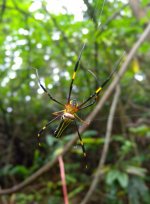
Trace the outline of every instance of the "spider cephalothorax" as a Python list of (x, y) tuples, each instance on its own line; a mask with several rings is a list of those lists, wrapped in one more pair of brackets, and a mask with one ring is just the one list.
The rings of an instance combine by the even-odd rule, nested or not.
[(69, 104), (68, 102), (65, 106), (64, 115), (64, 117), (68, 117), (69, 118), (70, 116), (70, 119), (74, 119), (76, 117), (74, 116), (76, 112), (78, 112), (79, 109), (77, 104), (76, 101), (77, 100), (71, 100)]

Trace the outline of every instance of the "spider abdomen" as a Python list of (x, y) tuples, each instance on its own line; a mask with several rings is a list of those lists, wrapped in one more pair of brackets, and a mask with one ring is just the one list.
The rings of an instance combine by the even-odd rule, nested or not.
[(68, 119), (74, 120), (75, 118), (75, 116), (73, 114), (69, 113), (67, 113), (67, 112), (63, 114), (63, 119), (67, 118)]

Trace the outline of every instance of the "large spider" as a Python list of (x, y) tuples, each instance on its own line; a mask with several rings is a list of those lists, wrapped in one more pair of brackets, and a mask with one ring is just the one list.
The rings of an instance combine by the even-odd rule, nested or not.
[(73, 74), (69, 89), (69, 93), (67, 98), (67, 102), (68, 103), (64, 104), (60, 102), (54, 98), (53, 97), (41, 83), (39, 78), (37, 70), (36, 71), (37, 76), (38, 80), (40, 86), (43, 90), (49, 97), (53, 101), (61, 106), (63, 106), (63, 110), (56, 112), (52, 113), (57, 117), (55, 117), (44, 126), (38, 133), (38, 137), (40, 137), (40, 136), (47, 127), (53, 122), (58, 119), (60, 119), (60, 123), (56, 129), (54, 133), (55, 137), (59, 138), (62, 134), (65, 129), (67, 128), (70, 123), (74, 122), (79, 138), (83, 153), (83, 154), (86, 159), (86, 154), (84, 144), (82, 140), (81, 136), (79, 132), (78, 126), (76, 121), (78, 120), (82, 122), (84, 122), (77, 114), (79, 111), (89, 107), (93, 105), (96, 101), (96, 99), (98, 95), (111, 78), (114, 72), (114, 70), (107, 79), (103, 82), (101, 86), (99, 86), (93, 94), (88, 97), (85, 101), (80, 104), (79, 105), (75, 99), (71, 100), (71, 94), (74, 80), (75, 80), (77, 70), (79, 66), (79, 63), (81, 58), (82, 52), (85, 46), (85, 43), (82, 48), (78, 57), (78, 59), (75, 65)]

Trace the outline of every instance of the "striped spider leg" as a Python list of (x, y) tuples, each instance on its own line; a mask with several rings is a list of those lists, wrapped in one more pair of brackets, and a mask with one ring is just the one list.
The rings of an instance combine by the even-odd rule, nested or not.
[(59, 118), (60, 118), (60, 115), (57, 115), (56, 117), (51, 120), (45, 125), (43, 127), (38, 133), (38, 140), (39, 140), (38, 145), (41, 146), (40, 140), (39, 139), (41, 135), (47, 128), (49, 125)]
[[(125, 53), (123, 53), (121, 57), (117, 60), (115, 64), (112, 72), (108, 77), (102, 84), (103, 85), (99, 86), (93, 94), (90, 94), (92, 95), (88, 97), (84, 102), (79, 105), (78, 104), (78, 109), (81, 110), (91, 106), (94, 104), (95, 104), (97, 98), (99, 94), (107, 83), (109, 82), (112, 77), (114, 73), (118, 67)], [(91, 103), (87, 104), (87, 103), (91, 101), (93, 99), (94, 99)], [(83, 105), (88, 104), (85, 106)]]
[(67, 104), (65, 106), (64, 113), (61, 118), (61, 121), (54, 134), (56, 138), (61, 137), (61, 136), (64, 130), (68, 127), (71, 122), (75, 121), (75, 124), (79, 138), (80, 143), (82, 148), (84, 157), (86, 158), (86, 154), (84, 144), (80, 135), (76, 121), (77, 120), (78, 120), (84, 123), (85, 122), (81, 119), (79, 117), (76, 113), (79, 111), (78, 106), (78, 105), (75, 99), (71, 100), (71, 94), (73, 86), (73, 85), (76, 75), (77, 70), (79, 66), (79, 64), (83, 50), (85, 46), (85, 43), (82, 48), (78, 57), (78, 59), (75, 65), (74, 70), (72, 77), (71, 84), (70, 82), (69, 92), (67, 100)]
[[(81, 122), (85, 122), (77, 116), (76, 112), (78, 112), (78, 110), (76, 100), (70, 100), (73, 84), (74, 80), (76, 76), (76, 72), (78, 68), (82, 53), (83, 50), (85, 46), (85, 43), (82, 48), (78, 57), (78, 59), (75, 65), (73, 74), (71, 84), (70, 82), (69, 92), (67, 100), (67, 104), (63, 104), (54, 98), (52, 96), (47, 90), (41, 83), (39, 77), (38, 72), (36, 69), (36, 73), (38, 80), (40, 86), (43, 90), (49, 97), (52, 100), (60, 105), (64, 106), (64, 110), (63, 110), (56, 112), (53, 113), (56, 117), (50, 121), (40, 130), (38, 134), (38, 139), (41, 135), (46, 129), (50, 124), (59, 118), (61, 119), (59, 126), (56, 129), (54, 133), (55, 137), (59, 138), (67, 127), (69, 126), (69, 124), (77, 119), (81, 121)], [(78, 134), (79, 138), (82, 148), (84, 156), (86, 156), (84, 144), (83, 143), (80, 135), (78, 130)], [(78, 128), (77, 125), (76, 123), (76, 128)], [(40, 141), (39, 144), (40, 146)]]
[(36, 73), (38, 81), (40, 86), (43, 90), (48, 96), (49, 98), (58, 104), (62, 106), (64, 106), (64, 104), (63, 104), (54, 98), (53, 97), (41, 83), (38, 73), (38, 71), (36, 68)]

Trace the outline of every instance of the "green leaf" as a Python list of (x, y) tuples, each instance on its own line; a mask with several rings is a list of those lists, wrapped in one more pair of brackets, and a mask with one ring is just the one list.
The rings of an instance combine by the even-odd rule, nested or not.
[(0, 176), (5, 176), (9, 174), (12, 168), (12, 165), (9, 164), (0, 169)]
[(71, 199), (72, 198), (81, 192), (84, 188), (83, 184), (82, 186), (80, 186), (76, 188), (71, 192), (69, 193), (68, 197)]
[(119, 173), (119, 171), (114, 169), (112, 170), (110, 170), (107, 175), (106, 179), (106, 183), (109, 185), (112, 185), (115, 181), (116, 180), (117, 180)]
[(19, 165), (17, 166), (12, 168), (10, 172), (10, 174), (14, 175), (18, 175), (16, 174), (21, 175), (25, 177), (27, 176), (29, 172), (27, 168), (24, 166)]
[(47, 135), (46, 137), (46, 141), (49, 146), (52, 146), (57, 140), (57, 138), (56, 138), (52, 135)]
[(97, 131), (93, 130), (87, 130), (89, 131), (85, 131), (83, 134), (84, 137), (91, 137), (96, 135), (97, 133)]
[(129, 166), (126, 168), (126, 172), (130, 174), (142, 177), (144, 177), (147, 171), (146, 169), (139, 167), (133, 166)]
[(137, 127), (132, 127), (128, 130), (131, 130), (129, 131), (135, 134), (142, 135), (140, 136), (145, 136), (149, 133), (147, 132), (150, 132), (150, 127), (149, 127), (146, 125), (142, 125)]
[(116, 181), (118, 181), (120, 185), (122, 188), (126, 188), (128, 185), (128, 175), (126, 173), (113, 169), (114, 170), (110, 170), (107, 175), (106, 179), (106, 183), (109, 185), (111, 185)]
[(119, 172), (117, 179), (119, 183), (122, 188), (126, 188), (128, 185), (128, 181), (129, 179), (127, 174), (123, 172)]
[(145, 204), (149, 204), (150, 198), (150, 196), (148, 188), (145, 183), (142, 179), (136, 176), (132, 177), (131, 177), (129, 181), (128, 190), (128, 195), (130, 203), (135, 204), (139, 204), (143, 203)]

